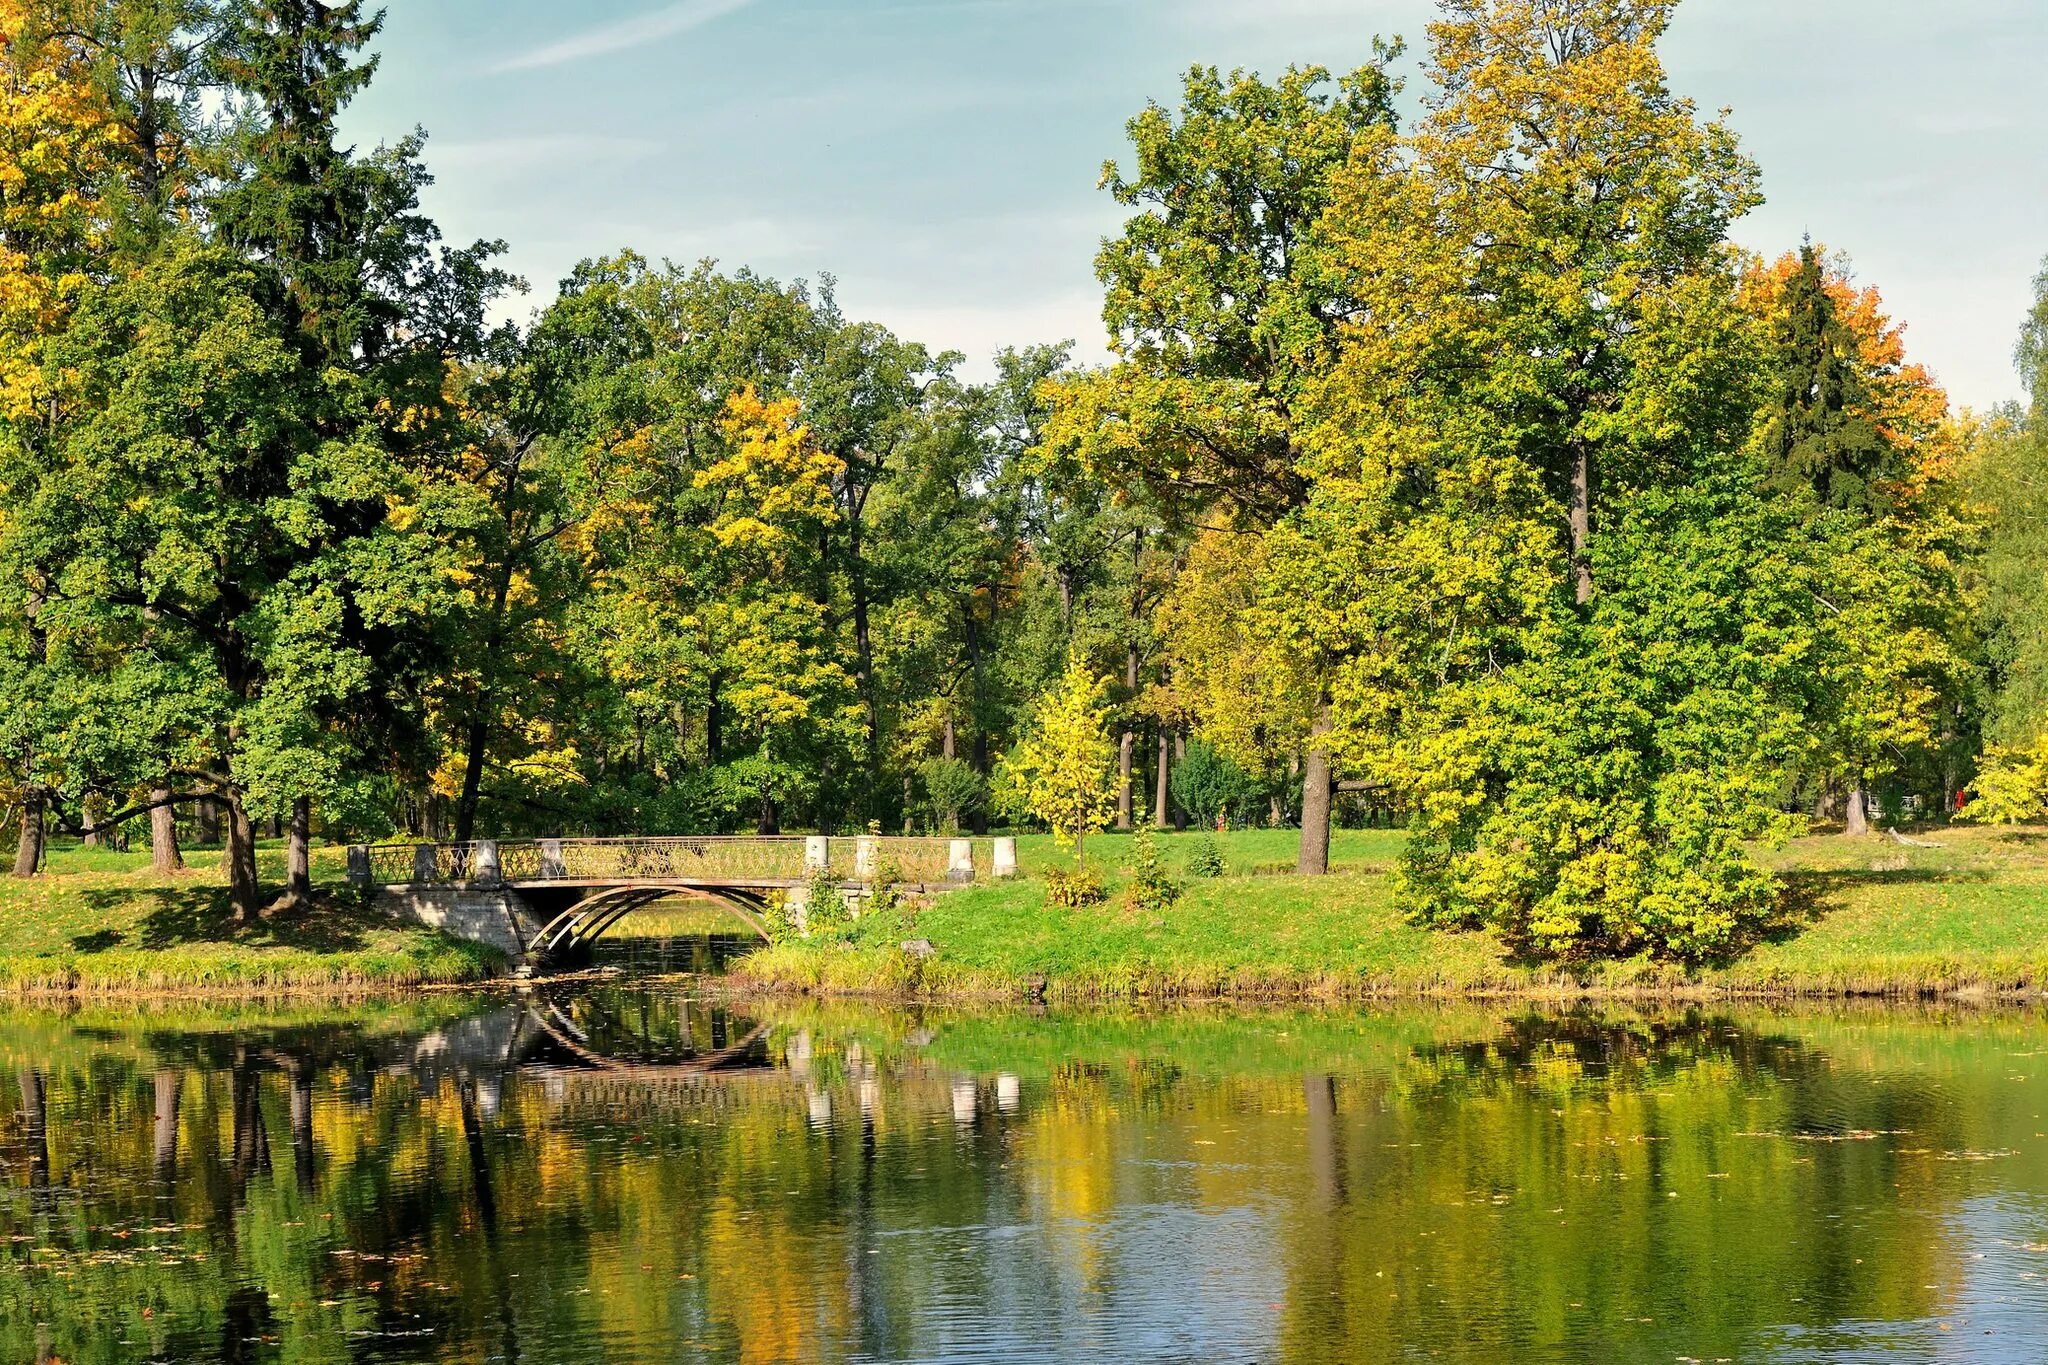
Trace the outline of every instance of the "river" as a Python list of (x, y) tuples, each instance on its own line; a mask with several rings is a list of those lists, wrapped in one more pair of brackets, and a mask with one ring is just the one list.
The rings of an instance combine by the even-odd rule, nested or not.
[[(193, 1005), (0, 1010), (0, 1360), (30, 1362), (1218, 1361), (2042, 1361), (2048, 1342), (2048, 1018), (2023, 1012), (1540, 1011), (1513, 1007), (1011, 1011), (876, 1008), (801, 1001), (726, 1006), (701, 982), (628, 977), (366, 1005)], [(667, 968), (715, 965), (721, 949), (683, 943), (654, 955)]]

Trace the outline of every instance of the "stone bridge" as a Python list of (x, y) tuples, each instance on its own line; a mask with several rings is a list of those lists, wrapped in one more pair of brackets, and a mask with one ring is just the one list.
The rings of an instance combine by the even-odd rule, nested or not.
[(845, 894), (857, 894), (883, 878), (908, 889), (931, 891), (1017, 875), (1014, 839), (705, 836), (701, 837), (574, 839), (356, 846), (348, 850), (349, 881), (391, 914), (496, 948), (519, 962), (559, 959), (594, 941), (634, 911), (663, 900), (694, 898), (717, 902), (765, 940), (769, 933), (763, 912), (774, 895), (801, 905), (814, 881), (829, 879)]

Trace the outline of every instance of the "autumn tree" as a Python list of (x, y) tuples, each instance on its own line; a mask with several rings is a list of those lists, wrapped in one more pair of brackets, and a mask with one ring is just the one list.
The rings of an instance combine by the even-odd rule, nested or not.
[(1108, 684), (1078, 656), (1071, 657), (1061, 680), (1034, 705), (1030, 731), (1006, 756), (998, 778), (999, 797), (1008, 807), (1047, 823), (1060, 846), (1074, 846), (1078, 866), (1085, 870), (1085, 837), (1107, 825), (1115, 813), (1114, 745), (1109, 732)]
[(1336, 752), (1413, 812), (1399, 891), (1412, 912), (1434, 924), (1491, 924), (1534, 951), (1710, 955), (1736, 943), (1771, 911), (1775, 890), (1743, 845), (1774, 828), (1777, 780), (1797, 735), (1795, 681), (1777, 663), (1806, 629), (1805, 596), (1770, 559), (1782, 526), (1759, 495), (1748, 455), (1759, 347), (1737, 300), (1728, 226), (1756, 201), (1753, 171), (1727, 129), (1669, 90), (1655, 49), (1672, 7), (1654, 0), (1448, 0), (1431, 30), (1427, 115), (1409, 134), (1374, 134), (1336, 183), (1328, 227), (1334, 259), (1358, 302), (1339, 362), (1322, 390), (1312, 499), (1269, 539), (1289, 652), (1332, 661)]
[(62, 568), (46, 547), (32, 547), (20, 531), (17, 503), (31, 495), (35, 468), (49, 461), (63, 435), (60, 378), (47, 363), (49, 339), (66, 321), (98, 272), (106, 241), (105, 185), (118, 146), (113, 119), (96, 80), (90, 53), (58, 24), (47, 6), (22, 0), (0, 5), (0, 264), (0, 421), (6, 425), (0, 468), (0, 550), (5, 550), (7, 576), (0, 617), (12, 639), (0, 659), (0, 696), (6, 765), (18, 780), (21, 816), (15, 875), (32, 876), (40, 867), (50, 806), (74, 774), (46, 741), (62, 722), (49, 709), (66, 691), (51, 669), (45, 608), (51, 576)]
[(1892, 323), (1875, 288), (1854, 288), (1846, 258), (1829, 258), (1810, 243), (1772, 267), (1751, 266), (1744, 281), (1744, 304), (1767, 329), (1769, 394), (1759, 414), (1757, 442), (1773, 492), (1803, 509), (1804, 531), (1829, 569), (1831, 580), (1817, 585), (1816, 688), (1809, 711), (1816, 738), (1815, 764), (1827, 786), (1845, 798), (1845, 830), (1852, 837), (1867, 833), (1873, 783), (1908, 779), (1916, 762), (1937, 757), (1967, 689), (1966, 637), (1971, 629), (1958, 572), (1972, 535), (1956, 478), (1957, 437), (1944, 392), (1907, 358), (1901, 329)]

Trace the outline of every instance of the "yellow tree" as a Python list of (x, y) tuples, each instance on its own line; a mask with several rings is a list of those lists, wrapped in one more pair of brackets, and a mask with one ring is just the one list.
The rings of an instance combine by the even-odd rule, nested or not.
[(1268, 612), (1266, 596), (1272, 585), (1266, 539), (1261, 535), (1213, 531), (1196, 539), (1159, 612), (1159, 630), (1174, 683), (1174, 701), (1192, 717), (1198, 734), (1236, 764), (1274, 784), (1305, 746), (1323, 682), (1305, 663), (1305, 655), (1283, 646)]
[(1115, 745), (1109, 733), (1108, 680), (1095, 674), (1077, 653), (1071, 655), (1061, 681), (1036, 702), (1031, 733), (1006, 758), (999, 779), (999, 790), (1005, 803), (1048, 823), (1058, 844), (1075, 848), (1077, 864), (1085, 870), (1085, 835), (1103, 829), (1116, 814)]
[(118, 134), (112, 113), (100, 91), (89, 54), (46, 22), (47, 6), (27, 0), (0, 0), (0, 412), (13, 421), (46, 414), (48, 395), (41, 372), (42, 341), (59, 326), (71, 303), (90, 281), (90, 270), (104, 233), (100, 191), (116, 157)]
[[(63, 410), (45, 368), (45, 348), (88, 283), (105, 232), (100, 192), (114, 155), (116, 133), (86, 53), (48, 22), (47, 7), (27, 0), (0, 0), (0, 421), (17, 456), (49, 446)], [(39, 732), (53, 686), (39, 674), (48, 649), (38, 610), (56, 566), (30, 561), (0, 599), (0, 630), (13, 637), (0, 666), (0, 745), (20, 781), (21, 834), (15, 873), (33, 876), (41, 861), (45, 805), (58, 774), (41, 771)], [(18, 488), (0, 463), (0, 543), (10, 538), (9, 511)]]

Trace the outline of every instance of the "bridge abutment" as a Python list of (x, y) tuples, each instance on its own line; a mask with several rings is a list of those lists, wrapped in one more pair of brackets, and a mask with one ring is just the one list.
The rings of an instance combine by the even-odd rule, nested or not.
[(522, 894), (504, 887), (461, 883), (432, 885), (409, 884), (379, 888), (374, 902), (392, 916), (496, 949), (515, 962), (523, 959), (545, 922)]

